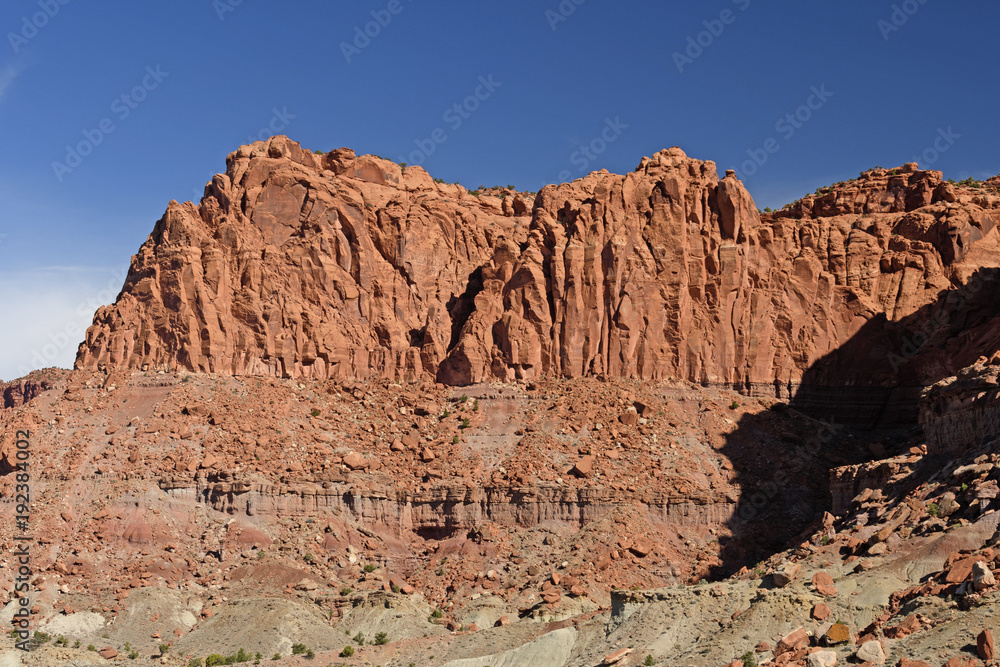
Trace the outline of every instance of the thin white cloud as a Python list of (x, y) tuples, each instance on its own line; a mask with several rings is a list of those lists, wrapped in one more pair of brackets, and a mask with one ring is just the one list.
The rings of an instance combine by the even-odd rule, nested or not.
[(0, 380), (10, 380), (20, 377), (35, 369), (53, 366), (71, 369), (77, 349), (98, 307), (112, 302), (121, 288), (125, 275), (124, 269), (110, 270), (86, 267), (64, 267), (64, 271), (53, 267), (46, 271), (37, 270), (20, 273), (0, 272), (0, 309), (6, 326), (0, 328)]
[(0, 100), (2, 100), (7, 89), (20, 73), (21, 73), (22, 69), (20, 65), (11, 63), (0, 67)]

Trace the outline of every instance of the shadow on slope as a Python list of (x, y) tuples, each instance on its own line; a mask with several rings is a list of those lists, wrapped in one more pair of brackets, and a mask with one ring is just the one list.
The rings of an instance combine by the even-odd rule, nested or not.
[(727, 437), (723, 452), (733, 463), (734, 483), (742, 490), (729, 526), (733, 537), (719, 544), (721, 564), (712, 571), (712, 578), (724, 577), (789, 547), (831, 507), (830, 472), (835, 467), (884, 458), (920, 443), (922, 432), (917, 417), (921, 390), (1000, 349), (1000, 269), (979, 269), (962, 288), (942, 292), (937, 300), (896, 323), (881, 315), (871, 320), (843, 345), (815, 362), (807, 371), (791, 403), (777, 403), (764, 413), (745, 415)]

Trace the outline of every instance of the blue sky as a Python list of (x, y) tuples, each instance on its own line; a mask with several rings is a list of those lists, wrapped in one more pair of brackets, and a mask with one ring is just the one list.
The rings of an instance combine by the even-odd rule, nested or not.
[(6, 325), (0, 333), (0, 378), (11, 379), (38, 365), (71, 366), (81, 332), (97, 304), (113, 300), (129, 261), (171, 199), (192, 200), (234, 149), (256, 135), (284, 133), (314, 149), (349, 148), (422, 165), (437, 177), (468, 186), (510, 184), (528, 190), (604, 168), (620, 173), (633, 170), (643, 156), (677, 144), (692, 156), (738, 170), (760, 207), (775, 207), (877, 164), (894, 167), (921, 155), (920, 162), (955, 179), (1000, 173), (1000, 135), (996, 130), (999, 3), (983, 0), (961, 2), (848, 0), (832, 4), (782, 0), (721, 0), (681, 3), (622, 0), (431, 2), (424, 0), (371, 0), (353, 3), (216, 0), (87, 3), (80, 0), (6, 0), (0, 14), (0, 134), (0, 310)]

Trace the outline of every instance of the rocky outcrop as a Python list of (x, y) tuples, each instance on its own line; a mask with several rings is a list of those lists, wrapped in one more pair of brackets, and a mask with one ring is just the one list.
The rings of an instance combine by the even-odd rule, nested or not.
[(236, 481), (224, 482), (178, 477), (163, 477), (158, 484), (172, 499), (204, 499), (213, 510), (226, 514), (270, 520), (338, 514), (347, 516), (362, 525), (373, 524), (386, 526), (398, 533), (405, 531), (436, 539), (444, 539), (473, 530), (486, 521), (505, 529), (528, 528), (551, 521), (582, 527), (609, 515), (616, 510), (638, 504), (655, 521), (674, 527), (697, 526), (716, 528), (723, 526), (733, 517), (736, 500), (723, 493), (694, 495), (672, 493), (668, 490), (642, 493), (625, 493), (608, 487), (571, 489), (558, 486), (500, 487), (441, 486), (411, 494), (392, 488), (358, 489), (345, 480), (319, 483), (304, 481), (287, 484)]
[(926, 389), (921, 401), (920, 419), (926, 439), (929, 453), (956, 456), (969, 452), (1000, 435), (1000, 354), (996, 354), (989, 362), (982, 358), (978, 363), (963, 370), (956, 376), (947, 378)]
[(45, 369), (40, 371), (36, 371), (21, 379), (5, 383), (0, 383), (0, 408), (15, 408), (26, 404), (43, 392), (54, 387), (59, 379), (66, 375), (66, 372), (58, 369)]
[[(77, 357), (80, 369), (183, 369), (227, 374), (325, 378), (381, 376), (401, 380), (432, 378), (448, 384), (592, 375), (723, 383), (753, 394), (790, 397), (804, 384), (823, 390), (802, 400), (823, 406), (825, 391), (867, 391), (862, 407), (884, 404), (888, 387), (911, 387), (905, 401), (914, 406), (920, 388), (941, 378), (942, 369), (924, 360), (931, 348), (905, 352), (927, 309), (964, 286), (975, 271), (1000, 266), (993, 210), (1000, 202), (994, 193), (944, 183), (939, 172), (903, 168), (867, 172), (861, 178), (762, 217), (734, 173), (719, 179), (714, 163), (690, 159), (678, 148), (659, 152), (625, 176), (599, 171), (575, 182), (544, 188), (533, 200), (507, 190), (498, 198), (434, 182), (425, 171), (342, 149), (322, 156), (308, 152), (283, 136), (238, 149), (208, 187), (200, 205), (172, 203), (134, 259), (120, 299), (98, 312)], [(848, 359), (841, 351), (860, 334), (868, 354)], [(981, 354), (979, 341), (963, 340), (965, 356)]]
[[(1000, 207), (1000, 196), (988, 188), (973, 188), (950, 182), (943, 181), (943, 172), (931, 170), (920, 171), (917, 163), (909, 163), (899, 168), (891, 169), (876, 168), (861, 173), (858, 178), (829, 187), (819, 189), (815, 194), (804, 197), (776, 212), (774, 217), (803, 218), (823, 218), (844, 215), (868, 215), (911, 212), (938, 202), (956, 203), (990, 209)], [(994, 178), (983, 184), (989, 186)]]
[(323, 378), (380, 375), (410, 379), (433, 373), (447, 351), (472, 273), (484, 262), (497, 236), (518, 237), (517, 195), (512, 203), (495, 197), (474, 198), (457, 185), (438, 185), (421, 168), (408, 168), (404, 174), (397, 164), (344, 150), (318, 156), (282, 137), (244, 147), (229, 156), (227, 172), (213, 178), (200, 205), (172, 203), (133, 261), (121, 298), (112, 306), (99, 310), (78, 356), (78, 368), (177, 368), (225, 374)]

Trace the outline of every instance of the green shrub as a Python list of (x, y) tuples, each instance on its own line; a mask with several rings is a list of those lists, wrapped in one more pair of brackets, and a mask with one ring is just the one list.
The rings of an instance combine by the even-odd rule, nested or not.
[(927, 508), (929, 515), (933, 517), (937, 517), (939, 513), (939, 507), (937, 503), (930, 503)]
[(201, 658), (191, 658), (188, 663), (187, 667), (203, 667), (203, 662)]
[(652, 655), (648, 654), (645, 659), (643, 663), (645, 666), (650, 667), (654, 665), (655, 665), (655, 661)]
[(460, 426), (461, 429), (467, 429), (471, 427), (471, 423), (469, 419), (467, 418), (463, 418), (461, 423)]
[(298, 655), (306, 652), (307, 648), (305, 644), (301, 643), (296, 643), (292, 645), (292, 655)]
[(388, 637), (386, 632), (378, 632), (375, 636), (374, 645), (383, 645), (388, 643)]
[(365, 637), (363, 633), (359, 632), (351, 639), (360, 646), (363, 646), (365, 642)]
[(730, 408), (731, 410), (735, 410), (739, 408), (740, 404), (736, 401), (735, 400), (731, 403)]
[(315, 418), (319, 416), (320, 415), (320, 411), (319, 410), (315, 408), (311, 410), (311, 416)]
[(307, 659), (314, 659), (315, 657), (315, 653), (312, 649), (308, 649), (304, 654)]
[(353, 589), (349, 587), (345, 587), (341, 589), (340, 594), (342, 596), (346, 596), (350, 595), (353, 591)]
[(401, 592), (401, 588), (397, 585), (391, 582), (390, 587), (393, 593), (399, 593)]
[(349, 645), (343, 648), (340, 654), (341, 658), (342, 657), (348, 658), (354, 655), (354, 648)]
[(80, 647), (82, 643), (80, 640), (76, 640), (74, 643), (73, 649), (74, 648), (80, 648)]
[(744, 666), (745, 667), (758, 667), (758, 664), (752, 651), (747, 651), (740, 659)]
[(169, 644), (165, 643), (161, 643), (158, 647), (159, 651), (160, 651), (160, 655), (164, 655), (168, 652), (170, 647)]
[(467, 395), (463, 395), (465, 394), (461, 395), (458, 400), (460, 403), (464, 403), (468, 401), (468, 399)]
[(33, 639), (41, 644), (47, 643), (52, 637), (46, 633), (39, 631), (34, 631)]
[(282, 657), (280, 653), (275, 653), (272, 658), (273, 661), (277, 661), (281, 659), (281, 657)]
[(436, 619), (439, 619), (443, 617), (443, 611), (440, 609), (435, 609), (432, 613), (432, 617)]
[(374, 572), (377, 568), (374, 564), (369, 563), (365, 565), (363, 569), (365, 573), (370, 573)]
[(87, 650), (93, 652), (97, 650), (95, 646), (96, 645), (90, 644), (87, 646)]
[(205, 662), (206, 667), (215, 667), (219, 665), (225, 665), (225, 657), (220, 654), (212, 654), (206, 657)]

